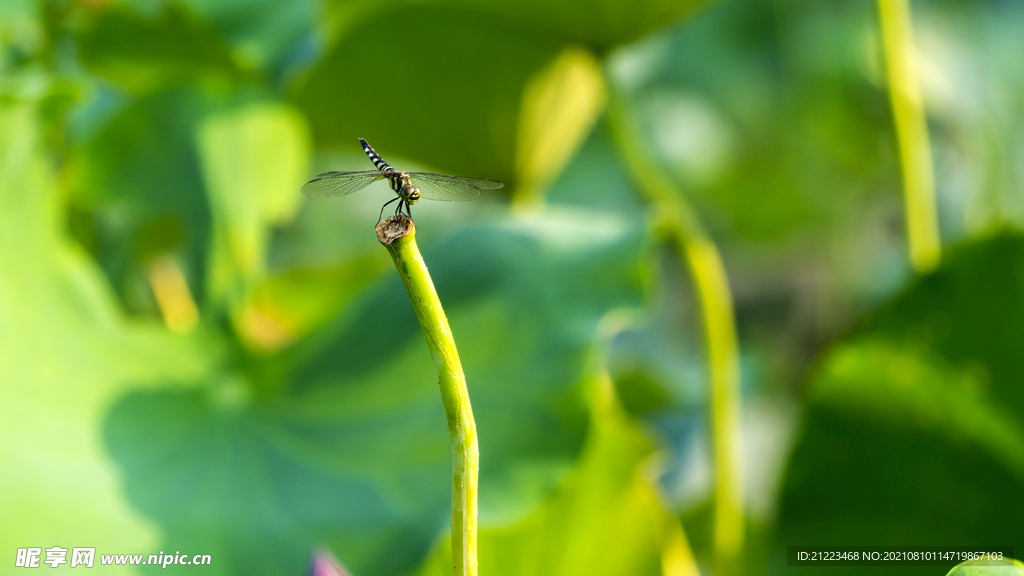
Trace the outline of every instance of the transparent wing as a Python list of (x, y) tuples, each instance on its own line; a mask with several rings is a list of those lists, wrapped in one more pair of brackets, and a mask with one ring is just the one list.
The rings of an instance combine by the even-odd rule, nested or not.
[(413, 184), (420, 187), (423, 198), (431, 200), (448, 201), (467, 201), (477, 199), (483, 189), (497, 189), (503, 187), (503, 183), (499, 181), (490, 179), (455, 176), (427, 173), (409, 172)]
[(345, 172), (329, 172), (321, 174), (308, 182), (300, 189), (303, 194), (313, 197), (335, 197), (347, 195), (359, 190), (378, 180), (385, 179), (384, 175), (377, 170), (369, 171)]

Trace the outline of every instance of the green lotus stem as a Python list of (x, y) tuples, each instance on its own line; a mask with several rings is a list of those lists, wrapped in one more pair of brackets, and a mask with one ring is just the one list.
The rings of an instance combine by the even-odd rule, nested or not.
[(878, 0), (883, 47), (890, 97), (898, 143), (903, 180), (908, 239), (911, 262), (917, 271), (926, 272), (935, 268), (940, 261), (941, 249), (934, 184), (933, 166), (926, 117), (916, 73), (909, 0)]
[(721, 255), (681, 193), (653, 160), (626, 109), (621, 96), (610, 89), (612, 96), (609, 101), (608, 120), (621, 158), (641, 192), (653, 208), (662, 230), (672, 241), (693, 279), (702, 316), (707, 364), (710, 377), (710, 415), (715, 473), (714, 514), (714, 548), (719, 574), (734, 573), (744, 539), (744, 518), (740, 462), (740, 361), (731, 292)]
[(452, 517), (451, 526), (453, 569), (453, 576), (477, 576), (477, 498), (479, 463), (479, 452), (475, 424), (464, 374), (451, 330), (426, 266), (415, 242), (415, 227), (412, 220), (406, 216), (398, 215), (386, 219), (378, 224), (376, 229), (379, 240), (388, 250), (404, 284), (424, 333), (437, 373), (452, 446)]

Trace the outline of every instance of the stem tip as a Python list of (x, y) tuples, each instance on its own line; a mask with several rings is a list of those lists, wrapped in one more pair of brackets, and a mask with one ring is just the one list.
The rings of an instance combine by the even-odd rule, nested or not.
[(386, 246), (390, 245), (399, 239), (412, 234), (415, 232), (415, 227), (412, 219), (404, 215), (395, 215), (383, 220), (377, 224), (376, 231), (379, 241)]

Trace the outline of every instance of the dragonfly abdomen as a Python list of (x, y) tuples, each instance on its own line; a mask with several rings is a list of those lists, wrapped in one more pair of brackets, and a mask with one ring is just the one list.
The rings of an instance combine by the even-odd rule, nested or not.
[(392, 172), (395, 170), (387, 163), (386, 163), (364, 139), (360, 138), (360, 142), (365, 153), (370, 159), (378, 170), (382, 172)]

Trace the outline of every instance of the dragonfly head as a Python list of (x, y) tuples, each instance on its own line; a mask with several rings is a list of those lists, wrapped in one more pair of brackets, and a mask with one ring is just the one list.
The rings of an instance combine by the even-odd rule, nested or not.
[(405, 200), (406, 204), (411, 205), (415, 204), (421, 197), (421, 192), (420, 187), (408, 184), (403, 186), (399, 195)]

